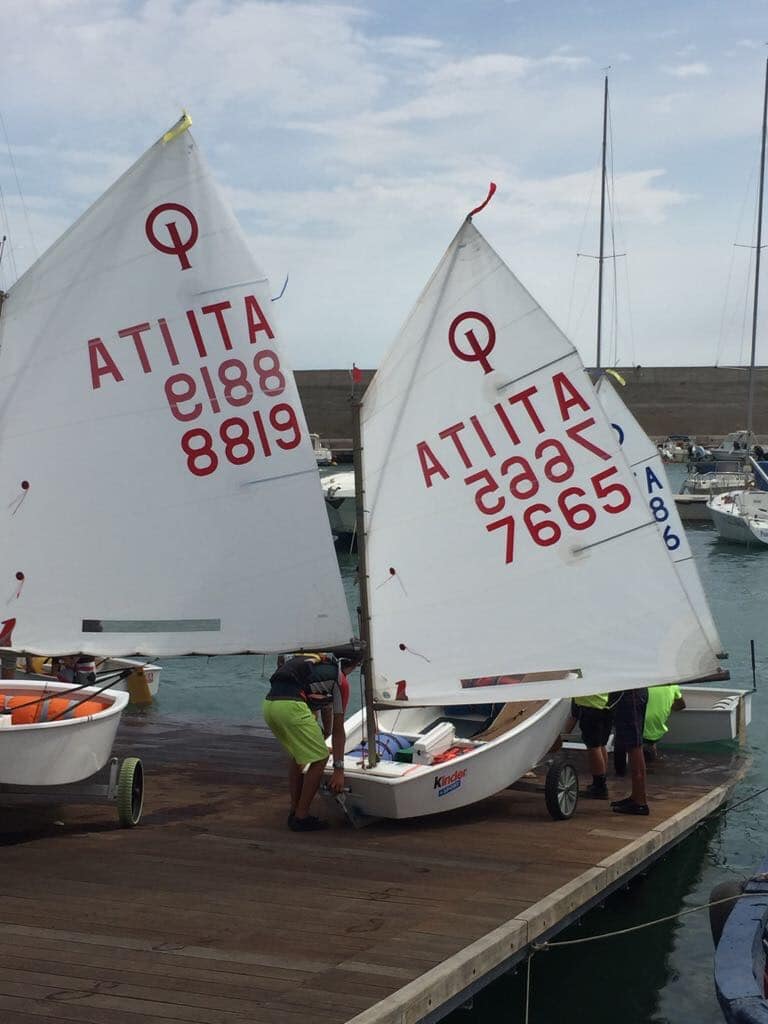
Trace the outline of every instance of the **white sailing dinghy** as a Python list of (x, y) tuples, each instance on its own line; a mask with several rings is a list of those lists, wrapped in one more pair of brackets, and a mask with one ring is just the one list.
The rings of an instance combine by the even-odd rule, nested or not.
[[(712, 648), (725, 658), (721, 641), (674, 499), (674, 493), (667, 476), (662, 455), (632, 414), (607, 376), (603, 373), (595, 386), (602, 407), (643, 492), (650, 511), (656, 523), (661, 543), (669, 554)], [(672, 716), (664, 742), (689, 743), (730, 740), (736, 738), (739, 727), (746, 727), (751, 719), (751, 691), (737, 688), (689, 685), (682, 687), (686, 706), (683, 711)], [(729, 677), (727, 672), (719, 671), (712, 679), (724, 680)], [(744, 706), (740, 721), (739, 704)]]
[[(0, 315), (0, 471), (5, 519), (0, 537), (3, 613), (2, 646), (17, 652), (56, 657), (83, 652), (102, 658), (283, 651), (348, 643), (352, 631), (310, 440), (291, 369), (286, 365), (266, 279), (199, 153), (185, 117), (134, 164), (8, 291)], [(53, 681), (0, 684), (4, 707), (37, 699), (34, 721), (22, 721), (22, 711), (0, 715), (0, 784), (47, 786), (80, 780), (106, 763), (127, 694), (90, 688), (73, 693)], [(85, 701), (88, 714), (64, 713), (49, 700)]]
[[(346, 802), (351, 811), (396, 818), (437, 813), (473, 803), (513, 783), (543, 757), (559, 734), (572, 696), (699, 679), (717, 670), (717, 655), (668, 555), (659, 543), (656, 525), (574, 347), (513, 275), (468, 219), (459, 230), (365, 394), (361, 408), (361, 520), (364, 624), (369, 632), (367, 684), (377, 706), (350, 719), (345, 760)], [(367, 747), (412, 748), (379, 763), (360, 748), (367, 735)], [(487, 731), (475, 733), (490, 704), (505, 705)]]

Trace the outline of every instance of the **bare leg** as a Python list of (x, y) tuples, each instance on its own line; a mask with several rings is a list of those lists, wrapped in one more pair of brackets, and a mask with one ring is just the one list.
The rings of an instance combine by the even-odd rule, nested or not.
[(640, 804), (647, 804), (646, 779), (646, 770), (644, 754), (642, 747), (633, 747), (628, 752), (628, 756), (631, 770), (632, 786), (631, 797), (634, 802)]
[(589, 768), (594, 776), (605, 776), (607, 772), (607, 755), (605, 746), (597, 748), (588, 748), (587, 753)]
[(312, 763), (304, 774), (299, 798), (296, 805), (296, 818), (301, 819), (308, 815), (310, 805), (320, 785), (328, 758)]
[(290, 812), (294, 815), (301, 795), (304, 779), (302, 766), (297, 765), (292, 759), (289, 765), (289, 782), (290, 804)]

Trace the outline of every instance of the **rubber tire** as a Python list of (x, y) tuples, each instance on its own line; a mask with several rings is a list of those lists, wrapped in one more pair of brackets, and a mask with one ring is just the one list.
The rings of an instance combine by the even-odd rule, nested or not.
[[(737, 901), (733, 900), (732, 902), (709, 907), (709, 915), (710, 927), (714, 946), (717, 948), (727, 920)], [(711, 903), (742, 894), (744, 886), (744, 880), (728, 880), (717, 885), (712, 889), (709, 899)]]
[(117, 787), (117, 811), (120, 825), (125, 828), (131, 828), (139, 824), (142, 815), (144, 791), (144, 775), (141, 760), (135, 757), (128, 757), (123, 760), (120, 769)]
[(578, 804), (579, 790), (578, 774), (570, 762), (551, 765), (547, 772), (545, 783), (545, 803), (550, 816), (555, 820), (566, 820), (572, 817)]

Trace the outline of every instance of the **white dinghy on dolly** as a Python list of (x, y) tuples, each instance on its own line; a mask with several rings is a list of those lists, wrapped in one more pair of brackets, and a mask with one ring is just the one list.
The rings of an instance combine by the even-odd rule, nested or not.
[[(576, 350), (477, 231), (469, 216), (461, 227), (368, 388), (360, 406), (360, 435), (356, 442), (362, 636), (366, 641), (366, 707), (347, 723), (344, 802), (353, 819), (368, 815), (402, 818), (439, 813), (472, 804), (510, 785), (544, 758), (561, 732), (573, 696), (697, 680), (717, 672), (717, 654), (659, 537), (657, 527)], [(561, 811), (572, 811), (573, 779), (564, 778)], [(490, 705), (502, 705), (501, 713), (486, 724)]]
[[(198, 151), (186, 115), (122, 176), (8, 291), (0, 312), (0, 508), (6, 514), (0, 536), (0, 576), (5, 604), (0, 644), (12, 666), (16, 654), (46, 658), (87, 654), (98, 659), (279, 652), (348, 644), (351, 628), (311, 444), (292, 372), (284, 363), (270, 304), (270, 287)], [(0, 803), (40, 798), (117, 799), (122, 824), (135, 824), (141, 812), (144, 773), (137, 758), (110, 759), (115, 732), (129, 696), (105, 686), (71, 687), (51, 679), (0, 680)]]

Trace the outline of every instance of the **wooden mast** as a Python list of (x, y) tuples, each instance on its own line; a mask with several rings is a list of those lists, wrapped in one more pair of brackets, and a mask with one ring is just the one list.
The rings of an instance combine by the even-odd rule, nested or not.
[(755, 271), (750, 362), (748, 384), (747, 423), (747, 448), (751, 449), (752, 438), (756, 350), (759, 292), (760, 266), (762, 242), (762, 224), (766, 144), (766, 123), (768, 112), (768, 58), (766, 64), (762, 128), (761, 153), (758, 202)]
[(364, 657), (362, 667), (364, 686), (364, 699), (368, 755), (368, 768), (374, 767), (378, 761), (376, 745), (376, 725), (373, 689), (373, 662), (370, 629), (370, 614), (368, 594), (368, 576), (366, 547), (365, 500), (362, 459), (361, 414), (361, 401), (356, 401), (354, 405), (353, 424), (353, 457), (356, 503), (356, 528), (358, 563), (358, 576), (360, 603), (360, 638), (364, 646)]
[(601, 370), (602, 302), (603, 282), (604, 246), (604, 233), (606, 186), (607, 111), (608, 107), (608, 77), (606, 73), (604, 81), (604, 92), (602, 146), (601, 202), (599, 251), (598, 262), (598, 298), (597, 321), (596, 358), (596, 369)]

